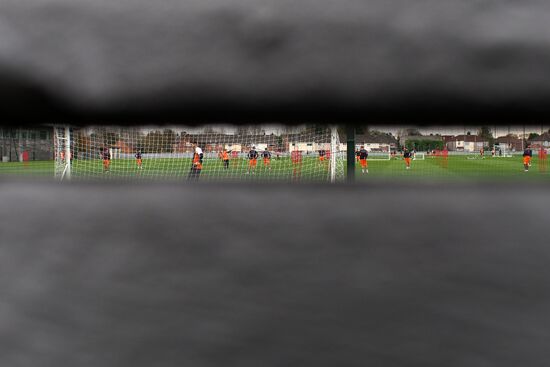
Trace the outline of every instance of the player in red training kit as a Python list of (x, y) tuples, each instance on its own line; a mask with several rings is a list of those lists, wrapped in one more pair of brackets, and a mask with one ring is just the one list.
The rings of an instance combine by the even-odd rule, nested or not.
[(524, 151), (523, 155), (523, 159), (524, 171), (528, 173), (529, 167), (531, 165), (532, 151), (530, 145), (527, 145), (526, 149)]
[(302, 158), (302, 154), (301, 151), (296, 150), (296, 151), (291, 152), (291, 159), (293, 166), (293, 179), (299, 179), (301, 175)]

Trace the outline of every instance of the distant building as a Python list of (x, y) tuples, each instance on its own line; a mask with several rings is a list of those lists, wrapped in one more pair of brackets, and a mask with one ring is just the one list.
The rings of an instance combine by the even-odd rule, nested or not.
[(512, 151), (521, 151), (523, 148), (523, 140), (520, 138), (514, 135), (509, 135), (505, 136), (499, 137), (495, 140), (495, 145), (497, 145), (501, 147), (503, 147), (507, 150)]
[(178, 153), (189, 152), (193, 152), (193, 144), (197, 144), (206, 152), (219, 152), (225, 149), (235, 151), (246, 152), (250, 150), (253, 146), (257, 149), (266, 149), (274, 150), (281, 141), (280, 137), (273, 135), (246, 135), (234, 134), (212, 133), (188, 134), (183, 133), (178, 138), (175, 145), (174, 151)]
[(315, 152), (319, 150), (330, 150), (330, 136), (326, 134), (319, 135), (308, 133), (296, 134), (286, 134), (282, 136), (283, 144), (283, 149), (286, 151), (294, 151), (311, 152)]
[(4, 161), (20, 161), (25, 153), (29, 160), (50, 160), (54, 159), (53, 128), (45, 126), (38, 126), (24, 129), (14, 128), (4, 128), (0, 129), (0, 163)]
[(448, 150), (451, 151), (476, 152), (483, 148), (488, 146), (489, 142), (480, 137), (476, 135), (456, 135), (458, 136), (451, 137), (447, 136), (443, 139)]
[(396, 138), (392, 135), (388, 133), (384, 133), (372, 131), (365, 134), (357, 134), (355, 137), (356, 147), (364, 146), (367, 151), (388, 151), (388, 146), (391, 151), (397, 149), (398, 142)]
[(546, 132), (539, 136), (529, 140), (530, 146), (534, 149), (539, 149), (542, 147), (546, 148), (550, 148), (550, 133)]

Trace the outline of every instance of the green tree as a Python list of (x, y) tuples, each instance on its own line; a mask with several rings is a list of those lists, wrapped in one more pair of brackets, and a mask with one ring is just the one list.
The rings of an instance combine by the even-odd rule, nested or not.
[(419, 130), (420, 129), (414, 128), (407, 128), (405, 131), (406, 135), (411, 136), (420, 136), (422, 135)]
[(444, 142), (440, 140), (422, 140), (410, 139), (406, 141), (405, 146), (410, 150), (415, 149), (418, 151), (427, 151), (436, 149), (437, 150), (442, 150), (444, 147)]
[(528, 137), (528, 140), (531, 140), (535, 138), (540, 136), (539, 134), (535, 133), (530, 133)]
[(485, 141), (487, 141), (489, 146), (490, 147), (494, 145), (494, 138), (489, 127), (487, 126), (482, 126), (478, 132), (478, 134), (477, 135)]

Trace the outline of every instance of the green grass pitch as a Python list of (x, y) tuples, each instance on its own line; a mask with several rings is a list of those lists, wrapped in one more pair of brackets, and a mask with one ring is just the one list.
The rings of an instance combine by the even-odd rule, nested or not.
[[(377, 180), (406, 180), (410, 179), (429, 180), (490, 180), (494, 179), (527, 180), (545, 180), (550, 178), (550, 170), (546, 161), (539, 161), (538, 157), (534, 157), (529, 172), (524, 172), (521, 155), (508, 158), (477, 157), (471, 156), (451, 156), (446, 159), (434, 157), (427, 157), (423, 160), (412, 160), (410, 169), (406, 171), (404, 161), (400, 158), (389, 160), (369, 160), (368, 165), (369, 173), (362, 174), (360, 165), (356, 162), (356, 175), (358, 183)], [(109, 172), (105, 174), (101, 160), (74, 160), (72, 166), (73, 177), (89, 179), (145, 179), (186, 180), (191, 164), (191, 159), (161, 158), (163, 159), (143, 159), (143, 169), (138, 169), (135, 160), (131, 159), (112, 160)], [(295, 179), (293, 165), (289, 158), (271, 159), (271, 170), (264, 168), (262, 159), (258, 159), (258, 164), (254, 174), (247, 175), (248, 159), (232, 159), (228, 170), (224, 169), (223, 164), (218, 158), (205, 159), (200, 180), (274, 180), (291, 181)], [(0, 163), (0, 176), (25, 177), (53, 177), (54, 161), (34, 161), (26, 163), (13, 162), (9, 163)], [(301, 181), (327, 181), (329, 177), (328, 163), (320, 165), (317, 157), (305, 157), (301, 167)]]
[[(280, 159), (272, 158), (271, 163), (271, 169), (265, 168), (262, 159), (257, 159), (257, 166), (253, 173), (247, 174), (249, 160), (240, 158), (231, 160), (229, 168), (225, 169), (222, 160), (215, 158), (204, 159), (200, 180), (244, 181), (249, 180), (274, 180), (291, 181), (298, 178), (310, 181), (329, 181), (329, 169), (328, 160), (321, 165), (316, 157), (305, 157), (295, 176), (294, 167), (290, 159), (285, 157)], [(103, 161), (98, 159), (86, 160), (73, 160), (72, 165), (72, 178), (92, 179), (167, 180), (187, 180), (190, 171), (191, 163), (191, 158), (158, 158), (154, 159), (143, 159), (142, 169), (138, 169), (135, 159), (112, 159), (108, 173), (103, 169)], [(43, 162), (28, 162), (27, 164), (16, 162), (0, 164), (0, 177), (8, 175), (15, 176), (45, 176), (54, 177), (54, 161), (45, 161)]]
[(496, 179), (515, 180), (537, 180), (550, 178), (549, 168), (547, 160), (539, 161), (538, 157), (533, 157), (528, 172), (524, 172), (522, 156), (516, 156), (507, 158), (497, 157), (484, 157), (459, 155), (461, 156), (451, 156), (446, 159), (439, 157), (427, 157), (423, 160), (412, 160), (410, 170), (405, 169), (405, 161), (401, 158), (378, 161), (368, 161), (369, 174), (363, 174), (358, 162), (356, 166), (356, 175), (359, 181), (374, 179), (426, 179), (449, 180), (492, 180)]
[[(138, 169), (136, 161), (132, 159), (112, 160), (107, 174), (104, 170), (103, 163), (99, 160), (75, 161), (73, 165), (73, 172), (76, 177), (94, 178), (98, 177), (103, 178), (128, 179), (185, 180), (189, 175), (191, 164), (191, 158), (159, 158), (155, 159), (143, 159), (142, 169)], [(225, 169), (222, 160), (215, 158), (203, 159), (203, 168), (200, 175), (200, 180), (221, 180), (225, 181), (238, 180), (294, 180), (294, 170), (290, 158), (271, 159), (271, 170), (264, 166), (262, 159), (258, 159), (256, 168), (248, 174), (248, 160), (239, 158), (230, 160), (229, 168)], [(301, 168), (301, 178), (317, 181), (327, 181), (329, 177), (328, 162), (320, 166), (318, 159), (312, 157), (304, 158)]]

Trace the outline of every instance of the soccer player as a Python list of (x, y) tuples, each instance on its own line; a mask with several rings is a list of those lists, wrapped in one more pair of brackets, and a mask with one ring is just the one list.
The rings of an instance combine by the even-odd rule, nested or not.
[(319, 151), (319, 163), (320, 165), (324, 163), (326, 154), (326, 151), (322, 149), (320, 150)]
[(448, 160), (449, 152), (446, 146), (445, 145), (443, 152), (442, 150), (442, 155), (443, 161), (442, 159), (443, 167), (443, 168), (447, 168), (448, 166)]
[(262, 152), (264, 167), (266, 167), (270, 170), (271, 170), (271, 166), (270, 163), (271, 159), (271, 155), (266, 146), (266, 149)]
[(194, 181), (198, 180), (203, 167), (202, 162), (203, 164), (203, 156), (204, 156), (201, 148), (196, 145), (194, 145), (194, 151), (193, 155), (191, 168), (189, 173), (188, 176), (188, 180), (190, 180)]
[(302, 155), (301, 151), (297, 150), (291, 152), (291, 159), (293, 167), (293, 179), (296, 180), (300, 179), (301, 175), (302, 161)]
[(229, 167), (229, 153), (225, 148), (219, 155), (219, 156), (223, 163), (224, 167), (224, 169), (228, 169)]
[(362, 145), (359, 151), (360, 163), (362, 169), (362, 173), (368, 173), (368, 164), (367, 160), (368, 156), (368, 152), (364, 147)]
[(355, 151), (356, 155), (356, 162), (359, 162), (360, 158), (360, 155), (359, 150), (357, 150)]
[(484, 158), (484, 148), (481, 148), (480, 151), (480, 157), (483, 158)]
[(526, 148), (524, 151), (523, 155), (523, 159), (524, 171), (527, 172), (528, 172), (532, 156), (532, 152), (530, 144), (529, 146), (528, 144)]
[(540, 172), (546, 172), (547, 164), (547, 152), (545, 148), (541, 146), (539, 150), (539, 168)]
[(249, 151), (248, 155), (249, 161), (249, 165), (247, 173), (248, 175), (252, 170), (252, 174), (255, 174), (255, 169), (257, 165), (258, 151), (257, 153), (256, 149), (254, 145), (250, 151)]
[(111, 157), (110, 151), (108, 147), (104, 147), (101, 154), (103, 161), (104, 172), (109, 172), (110, 167), (110, 163)]
[(405, 147), (404, 150), (403, 157), (405, 161), (406, 167), (406, 169), (410, 169), (411, 156), (411, 152)]
[(494, 158), (496, 155), (496, 148), (493, 146), (491, 153), (492, 157)]
[(135, 154), (136, 162), (138, 169), (142, 169), (142, 154), (140, 150), (138, 149)]

